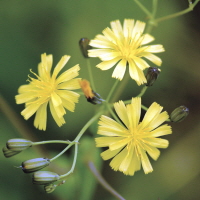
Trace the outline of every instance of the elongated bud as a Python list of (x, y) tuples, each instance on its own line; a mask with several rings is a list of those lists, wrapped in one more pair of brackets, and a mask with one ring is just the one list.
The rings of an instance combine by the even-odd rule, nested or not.
[(97, 104), (101, 104), (104, 100), (105, 99), (102, 99), (100, 95), (94, 91), (92, 89), (90, 86), (90, 85), (89, 81), (82, 79), (84, 80), (79, 81), (79, 83), (84, 94), (88, 102), (89, 102), (95, 105)]
[(22, 151), (32, 146), (32, 142), (29, 140), (17, 138), (12, 139), (8, 140), (6, 144), (8, 149), (14, 151)]
[(58, 180), (59, 180), (59, 175), (56, 173), (48, 171), (39, 171), (34, 173), (32, 178), (33, 184), (44, 185), (48, 185)]
[(39, 170), (49, 165), (50, 164), (50, 160), (47, 158), (34, 158), (36, 159), (32, 159), (22, 162), (22, 165), (21, 166), (24, 173), (31, 173)]
[(177, 108), (171, 113), (170, 118), (172, 122), (180, 122), (184, 120), (188, 115), (189, 114), (189, 110), (188, 108), (184, 106), (181, 106)]
[(50, 185), (46, 185), (45, 184), (44, 189), (46, 193), (50, 193), (54, 191), (56, 189), (57, 185), (49, 184)]
[(5, 146), (5, 148), (4, 146), (2, 150), (4, 155), (7, 159), (8, 158), (11, 157), (21, 152), (22, 151), (13, 151), (9, 149)]
[(81, 49), (82, 54), (85, 58), (89, 58), (88, 55), (88, 50), (92, 48), (89, 44), (90, 40), (87, 38), (81, 38), (79, 41), (80, 51)]
[(155, 82), (158, 77), (160, 73), (160, 69), (159, 69), (156, 67), (149, 67), (147, 73), (146, 72), (146, 77), (147, 81), (146, 86), (152, 86), (154, 82)]

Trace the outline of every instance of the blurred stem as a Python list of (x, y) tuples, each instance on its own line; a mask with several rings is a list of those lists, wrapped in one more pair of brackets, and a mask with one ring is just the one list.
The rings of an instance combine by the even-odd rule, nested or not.
[(134, 1), (146, 15), (150, 18), (152, 17), (152, 15), (146, 7), (138, 0), (134, 0)]
[(93, 78), (91, 67), (90, 59), (88, 59), (90, 58), (86, 59), (87, 63), (88, 73), (89, 73), (89, 77), (91, 84), (93, 90), (96, 91), (96, 89)]
[(157, 10), (158, 2), (158, 0), (153, 0), (152, 5), (152, 18), (155, 18)]
[(182, 15), (186, 14), (194, 9), (194, 8), (200, 0), (195, 0), (195, 2), (193, 3), (189, 2), (189, 7), (188, 8), (184, 10), (170, 15), (159, 18), (155, 20), (156, 23), (160, 23), (159, 22), (174, 18), (178, 17)]
[(109, 185), (99, 172), (96, 168), (93, 162), (89, 161), (88, 164), (88, 166), (90, 170), (95, 177), (101, 185), (115, 197), (120, 200), (125, 200), (125, 198), (124, 198), (116, 191)]
[(146, 86), (144, 86), (141, 91), (136, 97), (142, 97), (145, 93), (148, 87)]
[(119, 82), (119, 80), (116, 80), (114, 84), (113, 85), (113, 86), (110, 91), (107, 97), (106, 102), (108, 103), (116, 87)]
[(69, 174), (73, 173), (76, 163), (78, 151), (78, 144), (76, 141), (75, 146), (75, 150), (73, 163), (71, 169), (65, 174), (60, 176), (60, 180), (63, 179), (65, 179)]

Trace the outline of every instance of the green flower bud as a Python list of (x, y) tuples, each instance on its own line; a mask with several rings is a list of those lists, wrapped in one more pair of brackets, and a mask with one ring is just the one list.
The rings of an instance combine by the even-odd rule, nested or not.
[(39, 172), (35, 172), (33, 175), (32, 180), (34, 184), (43, 185), (48, 185), (58, 180), (59, 180), (59, 175), (56, 173), (48, 171), (37, 171)]
[(32, 146), (32, 142), (29, 140), (18, 138), (14, 138), (16, 139), (12, 139), (8, 140), (6, 144), (8, 149), (14, 151), (22, 151)]
[(189, 110), (188, 108), (184, 106), (181, 106), (177, 108), (171, 113), (170, 118), (172, 122), (180, 122), (184, 120), (188, 115), (189, 114)]
[(57, 186), (58, 185), (48, 184), (50, 185), (46, 185), (45, 184), (44, 189), (46, 193), (50, 193), (54, 191)]
[(156, 67), (149, 67), (147, 73), (146, 72), (146, 77), (147, 81), (146, 86), (152, 86), (154, 82), (155, 82), (158, 77), (160, 73), (160, 69), (159, 69)]
[(24, 173), (31, 173), (39, 170), (49, 165), (50, 164), (50, 160), (47, 158), (34, 158), (36, 159), (32, 159), (22, 162), (22, 165), (21, 166)]
[(79, 44), (82, 54), (85, 58), (89, 58), (88, 55), (88, 50), (92, 48), (89, 44), (90, 40), (87, 38), (82, 38), (79, 40)]
[(2, 150), (4, 155), (7, 159), (8, 158), (11, 157), (21, 152), (22, 151), (13, 151), (9, 149), (5, 146), (5, 148), (4, 146)]

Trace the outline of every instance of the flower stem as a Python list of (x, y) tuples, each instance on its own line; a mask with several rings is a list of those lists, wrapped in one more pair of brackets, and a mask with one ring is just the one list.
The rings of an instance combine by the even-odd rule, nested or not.
[(102, 186), (114, 196), (118, 199), (121, 200), (125, 200), (125, 198), (124, 198), (116, 191), (111, 187), (101, 175), (96, 168), (93, 162), (89, 161), (88, 164), (88, 166), (90, 170), (95, 177)]
[(66, 177), (67, 176), (72, 173), (73, 173), (76, 163), (78, 151), (78, 142), (76, 142), (75, 145), (75, 150), (73, 163), (71, 168), (67, 173), (60, 176), (60, 179), (65, 179)]
[(146, 86), (144, 86), (141, 91), (136, 97), (142, 97), (146, 91), (148, 87)]
[(119, 80), (116, 80), (108, 95), (106, 101), (108, 103), (116, 87), (119, 82)]
[(140, 1), (136, 0), (134, 0), (134, 1), (146, 15), (150, 18), (152, 17), (152, 15), (149, 11)]
[(89, 77), (91, 84), (93, 90), (96, 91), (96, 90), (93, 78), (91, 67), (90, 59), (86, 59), (87, 63), (88, 73), (89, 73)]
[(76, 143), (77, 142), (71, 142), (66, 148), (54, 157), (51, 159), (50, 160), (51, 162), (56, 159), (67, 151), (70, 147)]
[(162, 21), (164, 21), (170, 19), (175, 18), (182, 15), (186, 14), (194, 9), (194, 8), (200, 0), (197, 0), (193, 3), (189, 3), (189, 7), (188, 8), (176, 13), (166, 16), (156, 19), (155, 21), (158, 23)]
[(52, 143), (57, 143), (70, 144), (71, 142), (70, 141), (58, 140), (50, 140), (48, 141), (34, 142), (33, 141), (33, 146), (38, 145)]

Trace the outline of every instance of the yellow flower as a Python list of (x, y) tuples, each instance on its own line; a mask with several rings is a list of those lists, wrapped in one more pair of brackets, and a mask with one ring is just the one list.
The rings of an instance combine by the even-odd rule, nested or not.
[(166, 111), (161, 113), (162, 107), (158, 104), (154, 102), (149, 108), (146, 113), (142, 121), (143, 122), (139, 122), (141, 114), (141, 98), (137, 98), (133, 98), (131, 104), (125, 106), (125, 104), (121, 101), (114, 104), (115, 111), (123, 123), (125, 125), (122, 125), (110, 118), (106, 116), (102, 115), (100, 119), (99, 124), (98, 134), (106, 136), (102, 137), (96, 138), (96, 143), (97, 147), (109, 147), (109, 149), (100, 154), (104, 160), (107, 160), (113, 158), (110, 164), (113, 170), (122, 172), (127, 175), (134, 175), (135, 171), (141, 170), (141, 163), (145, 174), (152, 172), (153, 170), (152, 166), (146, 153), (155, 160), (159, 157), (160, 151), (156, 148), (166, 148), (168, 145), (168, 141), (157, 137), (173, 133), (170, 126), (161, 124), (166, 121), (169, 117)]
[(93, 41), (92, 39), (89, 45), (98, 49), (89, 50), (89, 57), (98, 57), (104, 62), (102, 62), (96, 66), (102, 70), (107, 70), (111, 68), (116, 64), (112, 77), (121, 80), (123, 79), (127, 66), (129, 67), (129, 71), (131, 78), (135, 80), (139, 86), (140, 84), (146, 83), (146, 79), (144, 75), (143, 70), (150, 67), (146, 61), (141, 57), (146, 58), (158, 66), (160, 66), (162, 62), (160, 58), (154, 55), (153, 53), (159, 53), (164, 51), (163, 45), (146, 45), (154, 40), (154, 37), (148, 34), (143, 34), (145, 27), (145, 23), (140, 21), (136, 21), (136, 22), (132, 19), (125, 19), (124, 21), (123, 28), (119, 20), (113, 21), (111, 23), (111, 29), (107, 27), (107, 28), (102, 31), (103, 35), (97, 35)]
[(71, 57), (67, 55), (63, 56), (54, 69), (51, 75), (51, 71), (53, 60), (53, 55), (46, 55), (46, 53), (41, 55), (41, 62), (38, 66), (38, 75), (32, 72), (36, 78), (29, 77), (29, 84), (20, 86), (18, 90), (19, 95), (16, 95), (16, 103), (21, 104), (25, 103), (25, 109), (21, 113), (27, 121), (35, 112), (36, 114), (34, 124), (35, 127), (41, 130), (46, 130), (47, 116), (47, 106), (49, 102), (49, 104), (51, 113), (54, 119), (58, 126), (60, 126), (66, 122), (63, 117), (66, 113), (65, 109), (73, 112), (75, 108), (75, 103), (77, 103), (80, 95), (70, 90), (80, 89), (79, 78), (76, 78), (80, 69), (79, 65), (75, 65), (75, 66), (67, 70), (58, 76), (59, 73)]

